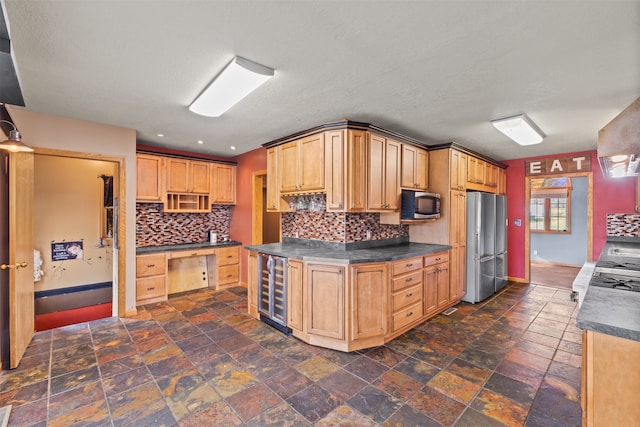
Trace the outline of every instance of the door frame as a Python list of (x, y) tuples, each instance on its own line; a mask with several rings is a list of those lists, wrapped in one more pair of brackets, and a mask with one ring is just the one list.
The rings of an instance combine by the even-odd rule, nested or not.
[(525, 210), (526, 216), (525, 221), (525, 273), (524, 281), (530, 284), (530, 265), (531, 261), (530, 256), (530, 206), (531, 184), (531, 179), (566, 177), (588, 177), (587, 208), (587, 262), (593, 261), (593, 171), (588, 172), (581, 172), (547, 175), (525, 176)]
[(128, 314), (126, 311), (126, 245), (127, 238), (126, 231), (126, 186), (125, 157), (111, 156), (99, 154), (68, 151), (56, 149), (42, 148), (34, 147), (34, 155), (47, 155), (57, 157), (63, 157), (88, 160), (95, 160), (116, 163), (116, 169), (118, 188), (117, 194), (118, 200), (118, 240), (116, 248), (114, 240), (114, 249), (118, 253), (117, 262), (117, 286), (113, 288), (117, 291), (117, 298), (112, 299), (114, 304), (112, 315), (115, 313), (120, 317), (124, 317)]

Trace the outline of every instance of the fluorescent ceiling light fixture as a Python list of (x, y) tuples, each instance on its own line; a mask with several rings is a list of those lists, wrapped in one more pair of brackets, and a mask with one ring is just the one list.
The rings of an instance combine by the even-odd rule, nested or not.
[(491, 122), (498, 130), (520, 145), (531, 145), (540, 143), (546, 135), (538, 128), (534, 122), (525, 115), (522, 114), (501, 119), (493, 120)]
[(235, 57), (216, 77), (210, 84), (196, 99), (189, 107), (189, 110), (197, 114), (210, 117), (219, 117), (225, 112), (242, 99), (259, 87), (274, 75), (274, 70), (241, 57)]

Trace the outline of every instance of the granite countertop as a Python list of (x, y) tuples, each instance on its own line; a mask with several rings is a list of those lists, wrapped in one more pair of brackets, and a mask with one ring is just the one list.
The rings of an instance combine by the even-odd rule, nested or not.
[[(623, 338), (640, 341), (640, 292), (589, 286), (577, 316), (576, 325), (583, 330), (589, 330)], [(609, 237), (600, 257), (599, 261), (611, 259), (609, 250), (616, 249), (626, 249), (633, 248), (640, 249), (640, 239), (628, 237)], [(640, 263), (640, 259), (636, 258), (634, 260)]]
[(348, 264), (391, 261), (409, 258), (448, 250), (452, 247), (447, 245), (414, 243), (400, 243), (375, 247), (351, 249), (347, 250), (337, 247), (309, 244), (294, 242), (285, 242), (260, 245), (245, 246), (247, 250), (306, 261), (326, 262)]
[(150, 253), (171, 251), (190, 250), (208, 248), (214, 248), (232, 246), (240, 246), (242, 242), (234, 241), (220, 241), (222, 242), (214, 243), (205, 242), (197, 243), (192, 243), (168, 245), (156, 246), (152, 246), (140, 247), (136, 248), (136, 254), (143, 254)]

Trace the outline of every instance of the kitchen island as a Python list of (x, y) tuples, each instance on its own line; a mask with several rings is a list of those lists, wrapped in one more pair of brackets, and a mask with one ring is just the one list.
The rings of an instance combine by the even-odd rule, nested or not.
[[(634, 277), (640, 270), (640, 258), (633, 256), (636, 252), (640, 254), (640, 238), (609, 237), (596, 266), (596, 272), (591, 280), (576, 320), (577, 327), (583, 329), (582, 358), (582, 392), (583, 426), (615, 425), (637, 425), (637, 421), (640, 417), (640, 407), (635, 396), (635, 391), (640, 390), (640, 370), (637, 365), (640, 360), (640, 292), (629, 290), (630, 285), (640, 281), (640, 277)], [(618, 288), (609, 288), (600, 286), (604, 283), (613, 282)]]
[(381, 345), (459, 302), (460, 298), (459, 284), (449, 284), (449, 245), (410, 243), (405, 241), (377, 242), (363, 242), (345, 249), (345, 245), (300, 239), (286, 239), (281, 243), (249, 246), (248, 310), (252, 316), (262, 319), (310, 344), (342, 351), (351, 351)]

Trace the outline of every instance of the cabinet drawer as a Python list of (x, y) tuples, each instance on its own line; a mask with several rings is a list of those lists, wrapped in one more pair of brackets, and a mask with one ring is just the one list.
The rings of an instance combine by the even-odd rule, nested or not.
[(395, 312), (403, 308), (411, 305), (422, 300), (422, 287), (420, 283), (418, 285), (405, 289), (392, 295), (392, 311)]
[(432, 254), (424, 257), (424, 266), (426, 267), (437, 264), (450, 261), (449, 260), (449, 253), (447, 252), (437, 252), (439, 253)]
[(214, 255), (216, 250), (213, 248), (206, 248), (204, 249), (185, 250), (179, 251), (171, 251), (168, 256), (170, 258), (177, 258), (194, 257)]
[(392, 279), (392, 285), (391, 292), (395, 292), (407, 287), (422, 283), (422, 271), (420, 270), (415, 272), (399, 277)]
[(392, 318), (393, 326), (393, 331), (399, 330), (404, 327), (421, 319), (423, 314), (423, 309), (422, 304), (423, 303), (419, 302), (395, 313)]
[(156, 276), (140, 278), (136, 279), (136, 288), (137, 292), (136, 299), (141, 300), (157, 297), (164, 296), (165, 294), (165, 275)]
[(218, 279), (217, 284), (221, 285), (238, 282), (239, 280), (239, 264), (234, 264), (236, 265), (222, 266), (217, 269), (217, 273)]
[(225, 248), (220, 248), (216, 249), (217, 257), (217, 265), (221, 266), (226, 265), (239, 264), (239, 247), (227, 247)]
[(422, 267), (422, 260), (420, 256), (415, 258), (407, 259), (399, 261), (394, 262), (392, 265), (392, 276), (397, 276), (409, 272), (421, 269)]
[(166, 266), (165, 253), (159, 253), (161, 254), (138, 255), (136, 258), (136, 277), (143, 277), (155, 275), (164, 275)]

